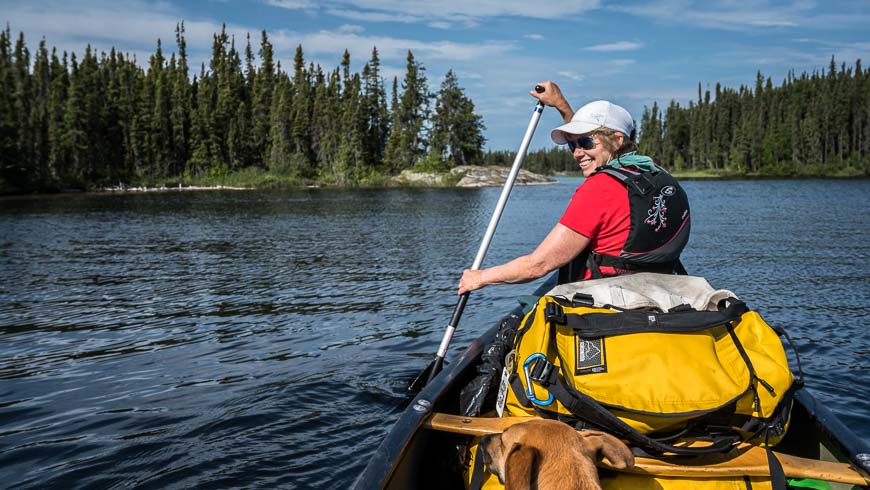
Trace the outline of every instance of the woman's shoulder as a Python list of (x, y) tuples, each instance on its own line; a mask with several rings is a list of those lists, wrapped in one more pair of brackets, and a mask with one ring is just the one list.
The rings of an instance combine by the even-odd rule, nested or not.
[(586, 178), (582, 185), (589, 185), (590, 187), (601, 188), (601, 187), (608, 188), (619, 188), (623, 187), (621, 181), (617, 178), (609, 174), (605, 171), (599, 171)]
[(598, 172), (585, 179), (577, 189), (577, 193), (588, 194), (603, 194), (624, 193), (625, 187), (620, 181), (602, 172)]

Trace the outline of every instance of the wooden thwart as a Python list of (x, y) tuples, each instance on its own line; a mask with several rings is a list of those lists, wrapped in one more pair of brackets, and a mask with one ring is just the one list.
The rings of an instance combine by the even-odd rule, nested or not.
[[(714, 454), (695, 457), (689, 459), (680, 457), (679, 464), (653, 458), (639, 457), (635, 459), (635, 467), (623, 471), (632, 473), (665, 476), (702, 477), (735, 476), (770, 476), (766, 449), (747, 444), (743, 444), (726, 454)], [(788, 478), (808, 478), (864, 486), (870, 485), (870, 481), (848, 464), (844, 463), (815, 460), (774, 452)], [(435, 430), (477, 436), (500, 433), (512, 425), (534, 419), (534, 417), (518, 417), (496, 418), (466, 417), (440, 413), (434, 413), (424, 422), (424, 426)], [(605, 460), (597, 464), (603, 468), (612, 469)]]

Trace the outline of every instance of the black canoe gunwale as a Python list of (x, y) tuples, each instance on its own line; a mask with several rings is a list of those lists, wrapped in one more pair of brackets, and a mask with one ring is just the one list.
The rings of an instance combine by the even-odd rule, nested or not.
[[(396, 473), (413, 471), (415, 464), (407, 463), (406, 459), (415, 459), (410, 453), (422, 451), (420, 446), (427, 444), (427, 430), (419, 430), (427, 416), (436, 411), (449, 412), (446, 406), (456, 401), (445, 398), (458, 392), (477, 372), (473, 367), (477, 364), (484, 349), (496, 336), (500, 323), (496, 321), (494, 326), (470, 344), (459, 359), (436, 376), (411, 402), (397, 420), (370, 459), (366, 467), (356, 480), (353, 488), (359, 490), (397, 488), (404, 488), (400, 483), (410, 476)], [(812, 431), (790, 431), (778, 447), (787, 446), (795, 448), (791, 452), (803, 457), (821, 458), (821, 443), (838, 461), (847, 461), (870, 475), (870, 445), (858, 437), (828, 408), (820, 403), (805, 387), (796, 392), (792, 418), (792, 427), (799, 426)], [(538, 296), (543, 295), (557, 283), (555, 274), (534, 292)], [(510, 313), (521, 315), (521, 307), (517, 308)]]
[[(453, 393), (456, 383), (465, 379), (472, 366), (477, 364), (485, 346), (492, 342), (497, 333), (499, 327), (497, 323), (469, 345), (459, 360), (443, 370), (417, 394), (398, 419), (373, 455), (364, 471), (355, 482), (354, 489), (379, 489), (387, 487), (399, 463), (412, 443), (426, 417), (443, 406), (443, 397), (448, 393)], [(554, 287), (558, 278), (557, 274), (552, 274), (535, 292), (535, 296), (541, 296)], [(522, 308), (519, 306), (509, 313), (522, 315)]]
[[(366, 489), (385, 488), (396, 469), (397, 464), (408, 448), (426, 417), (440, 408), (444, 404), (443, 396), (454, 391), (458, 381), (467, 381), (468, 376), (464, 376), (478, 363), (483, 350), (495, 337), (499, 327), (498, 322), (480, 337), (470, 344), (459, 360), (441, 371), (411, 402), (395, 423), (388, 434), (373, 455), (364, 471), (356, 481), (354, 489)], [(513, 313), (520, 313), (522, 309), (518, 308)]]

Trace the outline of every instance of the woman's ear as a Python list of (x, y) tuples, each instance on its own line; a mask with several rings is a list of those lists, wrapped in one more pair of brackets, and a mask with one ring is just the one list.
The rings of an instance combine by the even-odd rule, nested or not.
[(505, 488), (520, 490), (530, 490), (532, 487), (532, 482), (537, 476), (537, 462), (539, 458), (539, 453), (535, 448), (519, 444), (515, 444), (511, 449), (505, 461), (504, 469), (505, 473)]

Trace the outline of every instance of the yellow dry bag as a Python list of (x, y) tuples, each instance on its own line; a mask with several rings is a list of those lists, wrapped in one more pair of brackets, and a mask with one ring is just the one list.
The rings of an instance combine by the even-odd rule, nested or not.
[[(668, 452), (691, 454), (724, 451), (742, 440), (772, 445), (785, 434), (793, 393), (800, 385), (792, 375), (778, 332), (736, 298), (729, 298), (718, 311), (697, 311), (687, 306), (666, 312), (594, 307), (589, 296), (580, 294), (571, 299), (545, 295), (524, 318), (516, 334), (513, 356), (506, 367), (510, 373), (505, 416), (541, 415), (607, 431), (653, 454)], [(702, 448), (671, 444), (675, 439), (688, 437), (711, 441)]]

